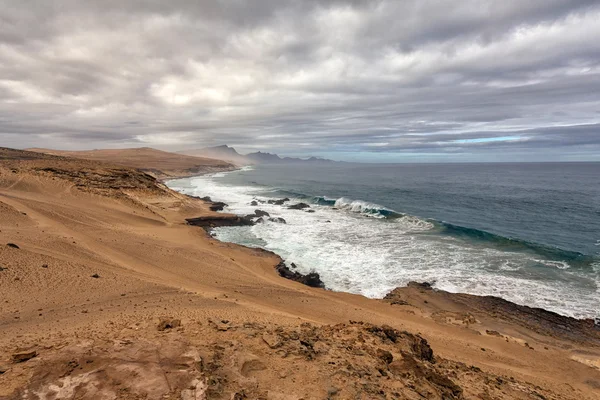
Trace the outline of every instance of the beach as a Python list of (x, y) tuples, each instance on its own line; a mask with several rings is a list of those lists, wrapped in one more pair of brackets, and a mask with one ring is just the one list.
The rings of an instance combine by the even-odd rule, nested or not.
[(91, 160), (0, 148), (0, 288), (0, 398), (189, 399), (348, 399), (437, 398), (598, 399), (600, 391), (600, 332), (592, 320), (580, 320), (490, 300), (462, 297), (416, 284), (396, 290), (384, 299), (372, 299), (359, 295), (315, 288), (281, 277), (276, 268), (282, 260), (274, 253), (215, 240), (203, 229), (187, 222), (196, 218), (237, 221), (239, 216), (210, 211), (213, 203), (172, 191), (161, 180), (232, 169), (231, 163), (210, 163), (204, 172), (181, 163), (161, 172), (160, 162), (153, 164), (154, 175), (107, 159)]

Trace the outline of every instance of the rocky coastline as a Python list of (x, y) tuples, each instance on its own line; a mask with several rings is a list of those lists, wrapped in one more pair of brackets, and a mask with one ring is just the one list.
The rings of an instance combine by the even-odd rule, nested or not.
[[(470, 295), (465, 293), (452, 293), (441, 290), (435, 289), (433, 284), (426, 282), (410, 282), (404, 287), (399, 287), (390, 291), (382, 300), (393, 305), (410, 306), (418, 293), (423, 297), (429, 297), (429, 300), (417, 299), (426, 304), (433, 304), (437, 303), (452, 304), (454, 308), (482, 316), (491, 316), (496, 319), (520, 325), (544, 335), (567, 338), (575, 341), (600, 345), (600, 321), (589, 319), (579, 319), (562, 315), (540, 308), (534, 308), (514, 303), (499, 297)], [(218, 214), (210, 216), (188, 219), (188, 224), (202, 227), (209, 232), (213, 228), (219, 227), (248, 226), (263, 222), (265, 217), (272, 221), (285, 223), (285, 220), (279, 221), (274, 221), (267, 212), (257, 209), (254, 214), (240, 216), (229, 214)], [(304, 274), (297, 271), (297, 267), (294, 263), (288, 264), (282, 259), (274, 268), (281, 277), (312, 287), (326, 289), (326, 286), (316, 271)], [(211, 211), (222, 211), (228, 204), (221, 202), (215, 202), (209, 197), (204, 197), (200, 199), (207, 202)], [(266, 203), (284, 206), (290, 202), (289, 198), (269, 200), (254, 200), (251, 205), (257, 205)], [(311, 208), (306, 202), (285, 206), (289, 209), (304, 211)]]

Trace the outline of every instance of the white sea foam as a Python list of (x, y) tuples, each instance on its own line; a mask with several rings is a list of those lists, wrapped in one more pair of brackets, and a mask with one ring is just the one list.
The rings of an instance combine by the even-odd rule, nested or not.
[[(406, 285), (410, 281), (435, 281), (435, 287), (452, 292), (463, 292), (481, 295), (494, 295), (522, 304), (540, 307), (575, 317), (595, 317), (600, 307), (598, 292), (598, 281), (583, 280), (570, 270), (568, 264), (537, 259), (527, 254), (503, 251), (466, 242), (454, 237), (434, 234), (431, 222), (407, 215), (384, 221), (364, 216), (376, 210), (386, 210), (383, 206), (358, 200), (338, 199), (335, 206), (311, 205), (313, 213), (271, 204), (249, 205), (255, 199), (273, 198), (273, 189), (253, 186), (229, 186), (221, 182), (218, 175), (169, 181), (169, 186), (184, 193), (199, 196), (209, 196), (215, 201), (223, 201), (229, 205), (225, 211), (243, 215), (253, 213), (258, 208), (270, 213), (272, 217), (283, 217), (288, 224), (268, 222), (248, 227), (215, 228), (216, 237), (220, 240), (269, 249), (278, 254), (289, 263), (295, 263), (302, 274), (317, 270), (328, 289), (355, 293), (374, 298), (381, 298), (393, 288)], [(552, 277), (544, 268), (526, 268), (536, 263), (555, 267)], [(291, 204), (301, 199), (291, 199)]]

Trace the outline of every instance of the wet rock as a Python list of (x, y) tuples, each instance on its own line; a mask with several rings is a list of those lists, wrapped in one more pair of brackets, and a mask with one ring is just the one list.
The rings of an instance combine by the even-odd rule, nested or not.
[(200, 198), (200, 199), (207, 202), (211, 202), (212, 204), (212, 201), (210, 197), (208, 196), (207, 196)]
[[(312, 272), (306, 275), (301, 274), (291, 269), (282, 261), (275, 267), (280, 276), (312, 287), (321, 288), (325, 288), (324, 284), (321, 280), (319, 274), (315, 272)], [(296, 265), (292, 263), (291, 266), (294, 270), (296, 267)]]
[(194, 226), (199, 226), (207, 230), (217, 227), (230, 226), (250, 226), (255, 224), (251, 219), (245, 217), (241, 217), (233, 215), (228, 215), (223, 215), (205, 216), (194, 218), (186, 219), (187, 223)]
[(12, 355), (11, 359), (13, 363), (20, 363), (25, 362), (33, 358), (37, 357), (38, 353), (35, 351), (31, 351), (27, 352), (22, 352), (16, 353)]
[(7, 246), (12, 248), (19, 249), (21, 248), (17, 245), (13, 243), (7, 243)]
[(310, 207), (308, 204), (304, 203), (299, 203), (292, 205), (288, 206), (288, 209), (295, 210), (302, 210)]
[(267, 203), (269, 204), (278, 205), (282, 205), (285, 203), (290, 201), (290, 199), (288, 198), (282, 198), (284, 199), (272, 200), (268, 200)]
[(255, 200), (254, 200), (249, 204), (252, 206), (258, 206), (258, 202)]
[(270, 214), (268, 212), (260, 210), (256, 209), (258, 210), (255, 210), (255, 214), (254, 215), (258, 217), (270, 217)]
[(420, 289), (425, 290), (431, 290), (432, 288), (432, 283), (426, 282), (421, 282), (423, 283), (417, 282), (412, 281), (407, 284), (407, 287)]
[(275, 217), (277, 218), (269, 218), (269, 221), (272, 222), (285, 224), (287, 223), (285, 219), (280, 217)]
[(212, 202), (212, 203), (209, 207), (210, 210), (213, 211), (222, 211), (226, 206), (227, 208), (227, 204), (223, 202)]
[(164, 331), (170, 329), (176, 328), (181, 326), (181, 320), (177, 319), (174, 319), (166, 317), (162, 317), (159, 322), (157, 329), (160, 331)]
[(310, 209), (305, 212), (309, 213), (315, 213), (315, 210), (311, 209)]

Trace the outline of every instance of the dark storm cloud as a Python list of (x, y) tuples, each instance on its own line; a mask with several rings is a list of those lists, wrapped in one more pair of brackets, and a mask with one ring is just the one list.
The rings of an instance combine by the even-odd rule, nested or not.
[(477, 159), (479, 154), (528, 154), (550, 158), (564, 150), (573, 158), (600, 159), (600, 23), (600, 6), (597, 1), (559, 0), (507, 1), (317, 1), (268, 0), (259, 2), (178, 0), (82, 1), (0, 0), (0, 144), (7, 146), (81, 148), (151, 146), (173, 150), (227, 143), (245, 150), (262, 149), (297, 155), (323, 152), (373, 154), (374, 158), (396, 154), (399, 161), (406, 154), (453, 154), (459, 159)]

